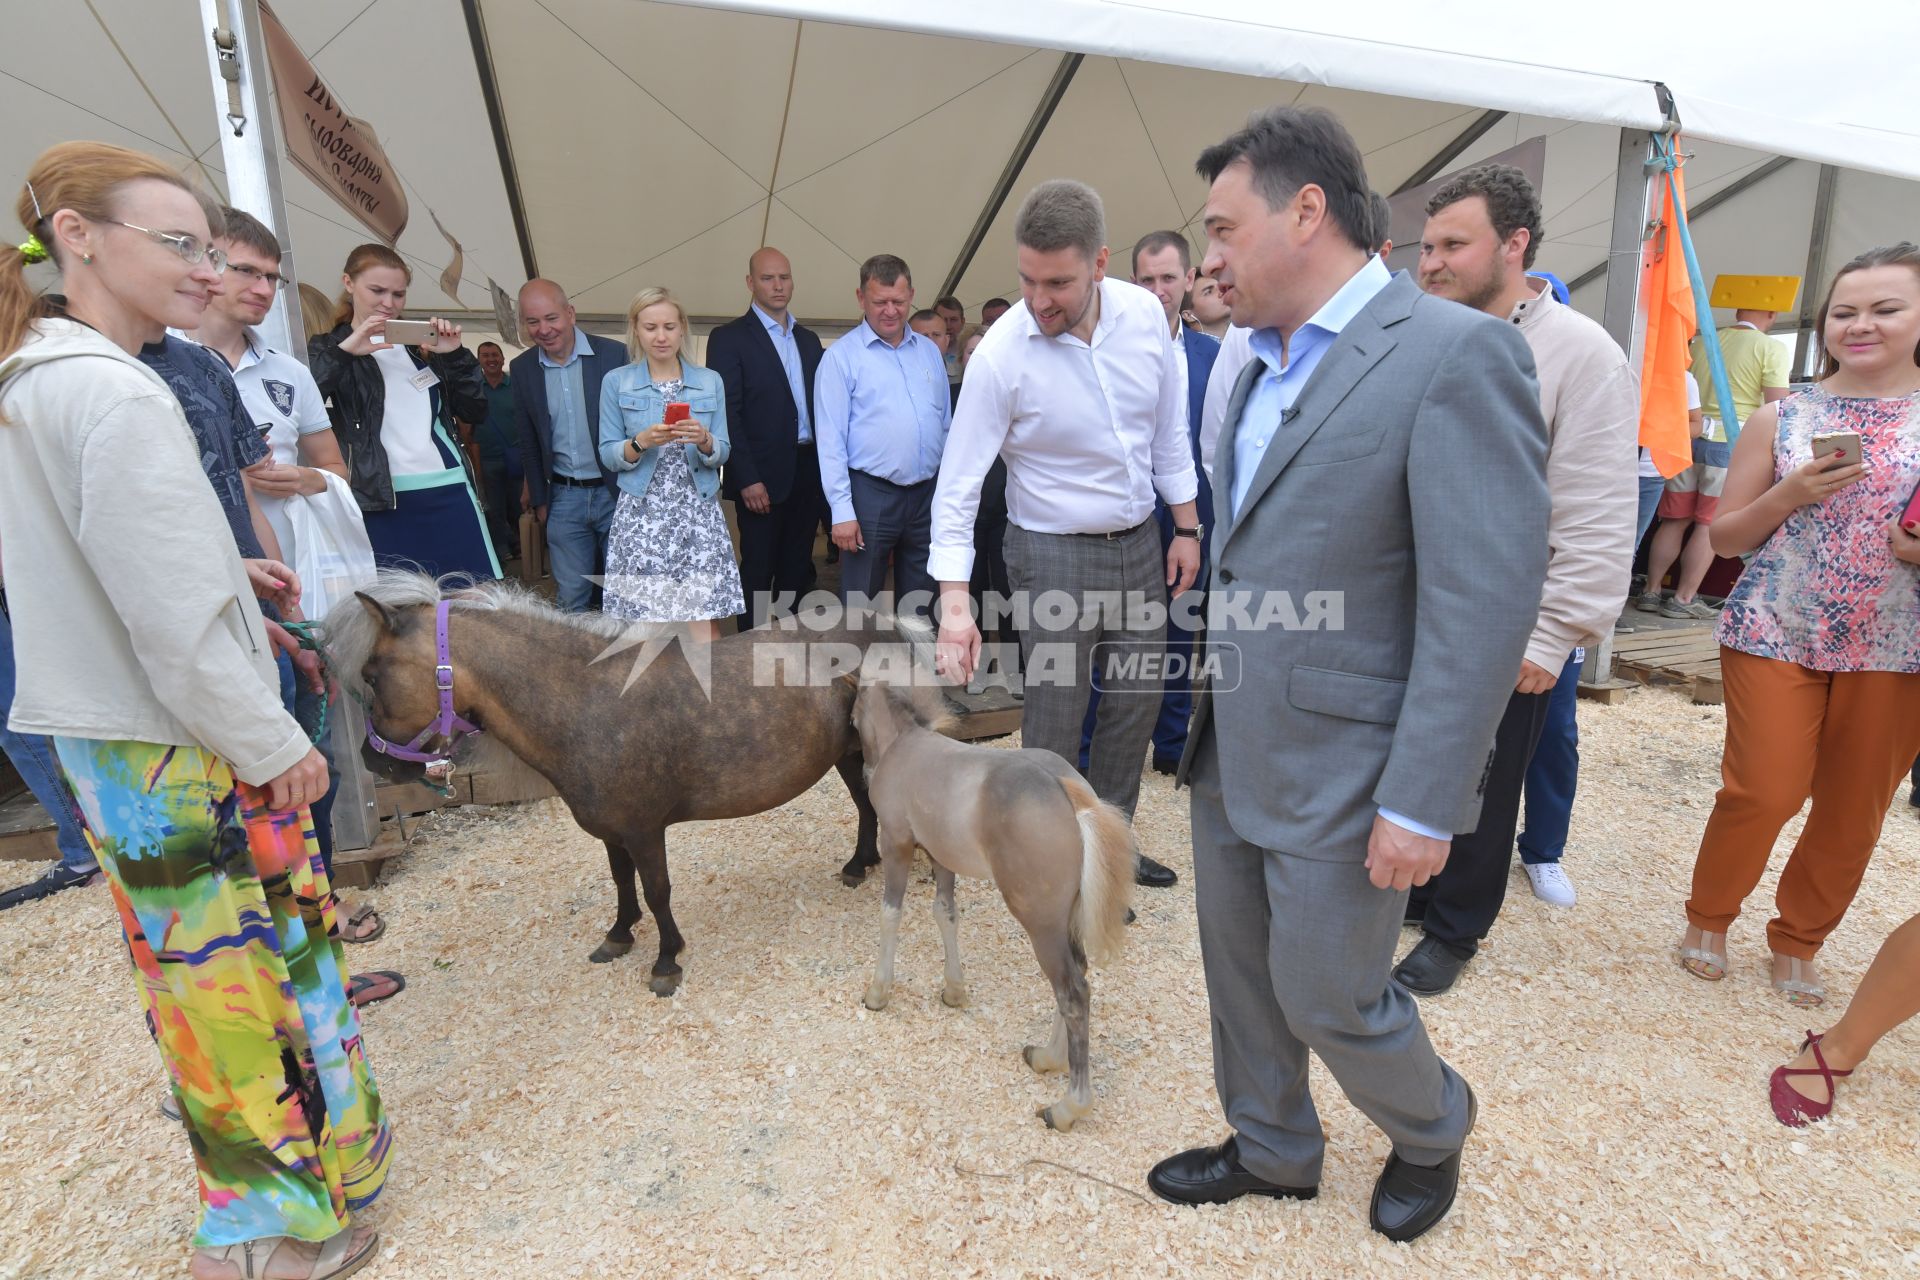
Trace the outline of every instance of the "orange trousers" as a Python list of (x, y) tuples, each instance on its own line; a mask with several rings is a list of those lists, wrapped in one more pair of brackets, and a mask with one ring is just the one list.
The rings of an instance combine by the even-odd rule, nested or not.
[(1708, 932), (1724, 933), (1761, 879), (1780, 831), (1811, 795), (1812, 807), (1778, 885), (1775, 917), (1766, 928), (1771, 951), (1811, 960), (1848, 909), (1864, 877), (1890, 803), (1920, 750), (1920, 674), (1881, 672), (1825, 672), (1721, 647), (1727, 725), (1722, 767), (1723, 782), (1700, 844), (1686, 911), (1690, 923)]

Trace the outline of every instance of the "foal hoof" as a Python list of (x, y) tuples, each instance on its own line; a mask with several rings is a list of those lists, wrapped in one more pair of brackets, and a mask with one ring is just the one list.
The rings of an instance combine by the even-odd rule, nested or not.
[(948, 1007), (956, 1009), (965, 1009), (970, 1003), (967, 991), (963, 985), (953, 984), (943, 987), (940, 997), (942, 1003)]
[(677, 970), (670, 974), (655, 974), (651, 976), (649, 983), (650, 988), (657, 997), (670, 997), (675, 995), (682, 980), (682, 972)]
[(876, 983), (870, 985), (863, 997), (863, 1004), (868, 1010), (877, 1012), (885, 1009), (890, 1001), (890, 989)]
[(854, 872), (843, 869), (839, 874), (839, 879), (845, 887), (856, 888), (864, 883), (865, 875), (864, 871)]
[(634, 942), (617, 942), (610, 939), (604, 941), (588, 956), (591, 963), (606, 963), (626, 955), (633, 949)]
[(1038, 1073), (1048, 1074), (1064, 1070), (1064, 1063), (1052, 1061), (1046, 1057), (1046, 1046), (1028, 1045), (1023, 1048), (1023, 1059), (1031, 1069)]
[(1060, 1103), (1040, 1108), (1035, 1112), (1051, 1130), (1063, 1133), (1070, 1132), (1078, 1117), (1072, 1114)]

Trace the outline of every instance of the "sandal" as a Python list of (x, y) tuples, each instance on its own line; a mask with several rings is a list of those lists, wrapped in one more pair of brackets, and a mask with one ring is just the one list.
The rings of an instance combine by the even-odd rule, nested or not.
[(1727, 977), (1728, 959), (1726, 953), (1726, 932), (1716, 933), (1700, 930), (1700, 945), (1696, 947), (1684, 946), (1684, 935), (1677, 954), (1680, 965), (1693, 976), (1710, 981), (1719, 981)]
[[(398, 972), (376, 970), (350, 976), (348, 997), (355, 1008), (359, 1008), (386, 1000), (405, 990), (407, 983), (405, 977)], [(369, 994), (383, 982), (391, 984), (391, 989), (379, 994)]]
[[(372, 1258), (379, 1245), (379, 1232), (372, 1232), (358, 1251), (352, 1251), (355, 1230), (350, 1226), (324, 1241), (307, 1274), (306, 1280), (338, 1280), (357, 1271)], [(200, 1251), (211, 1261), (227, 1263), (239, 1267), (239, 1280), (260, 1280), (267, 1276), (270, 1260), (281, 1246), (291, 1241), (292, 1237), (272, 1236), (228, 1246), (217, 1250), (207, 1249)]]
[[(1801, 1052), (1812, 1051), (1816, 1065), (1813, 1069), (1778, 1067), (1772, 1074), (1770, 1082), (1770, 1100), (1774, 1113), (1781, 1123), (1793, 1127), (1802, 1127), (1829, 1115), (1837, 1096), (1834, 1080), (1852, 1075), (1852, 1070), (1834, 1070), (1827, 1065), (1819, 1046), (1822, 1036), (1809, 1032), (1801, 1047)], [(1820, 1075), (1826, 1078), (1829, 1095), (1827, 1102), (1817, 1102), (1798, 1092), (1788, 1081), (1788, 1077)]]
[(1788, 961), (1788, 969), (1786, 978), (1774, 977), (1773, 988), (1787, 996), (1788, 1002), (1796, 1007), (1811, 1008), (1824, 1004), (1827, 992), (1809, 961), (1774, 953), (1775, 962), (1784, 959)]
[[(361, 902), (347, 917), (339, 933), (340, 941), (347, 944), (361, 944), (373, 942), (382, 936), (386, 926), (384, 920), (372, 904)], [(371, 932), (357, 935), (351, 931), (370, 919), (375, 922)]]

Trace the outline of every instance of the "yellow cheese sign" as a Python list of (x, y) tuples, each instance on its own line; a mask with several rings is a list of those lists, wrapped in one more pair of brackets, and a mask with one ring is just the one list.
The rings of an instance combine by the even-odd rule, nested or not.
[(1711, 305), (1716, 308), (1786, 312), (1792, 310), (1800, 284), (1800, 278), (1787, 276), (1738, 275), (1721, 274), (1716, 276), (1710, 299)]

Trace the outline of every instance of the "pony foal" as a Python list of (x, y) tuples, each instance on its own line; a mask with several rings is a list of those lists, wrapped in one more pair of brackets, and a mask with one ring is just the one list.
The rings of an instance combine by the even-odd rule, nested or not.
[(854, 720), (870, 770), (869, 796), (878, 817), (878, 845), (884, 877), (882, 932), (877, 968), (863, 1002), (878, 1011), (889, 1002), (899, 922), (915, 849), (925, 849), (936, 868), (935, 914), (945, 949), (944, 1004), (963, 1008), (967, 999), (957, 947), (956, 875), (991, 878), (1028, 936), (1055, 997), (1056, 1015), (1048, 1044), (1026, 1046), (1023, 1057), (1036, 1072), (1070, 1071), (1068, 1094), (1037, 1113), (1053, 1130), (1068, 1131), (1090, 1108), (1088, 961), (1105, 962), (1123, 945), (1136, 858), (1135, 838), (1123, 813), (1098, 798), (1066, 759), (1038, 748), (1010, 751), (967, 744), (942, 736), (937, 690), (867, 683), (855, 697)]

